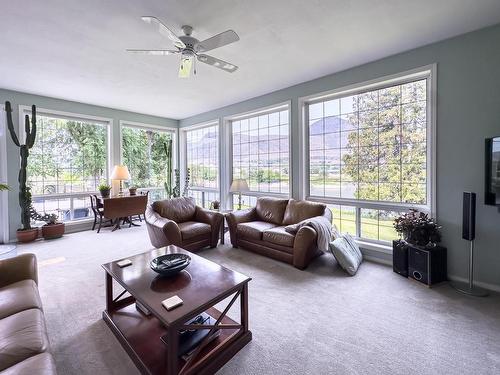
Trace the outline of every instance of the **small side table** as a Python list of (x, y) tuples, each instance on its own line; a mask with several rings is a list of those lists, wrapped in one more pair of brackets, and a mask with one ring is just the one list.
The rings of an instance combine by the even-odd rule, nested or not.
[(224, 236), (225, 238), (225, 233), (228, 229), (225, 224), (226, 222), (226, 218), (229, 213), (233, 212), (233, 210), (227, 209), (218, 209), (220, 210), (213, 209), (209, 209), (209, 211), (217, 212), (222, 214), (223, 216), (223, 221), (221, 226), (220, 241), (221, 244), (225, 244), (225, 243)]

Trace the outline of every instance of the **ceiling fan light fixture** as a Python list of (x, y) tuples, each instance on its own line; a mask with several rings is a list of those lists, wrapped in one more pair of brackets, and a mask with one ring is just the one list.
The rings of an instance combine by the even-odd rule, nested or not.
[(191, 75), (191, 71), (193, 70), (194, 60), (194, 54), (184, 53), (182, 53), (181, 58), (179, 72), (179, 78), (189, 78)]

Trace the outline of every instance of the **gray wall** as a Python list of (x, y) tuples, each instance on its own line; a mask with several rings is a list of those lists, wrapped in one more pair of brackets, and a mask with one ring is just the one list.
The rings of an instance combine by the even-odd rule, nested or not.
[[(476, 280), (500, 287), (500, 213), (496, 208), (484, 205), (484, 138), (500, 135), (500, 25), (481, 30), (390, 57), (232, 105), (179, 121), (182, 127), (291, 100), (292, 136), (293, 149), (297, 150), (299, 145), (298, 110), (298, 98), (356, 83), (362, 82), (431, 64), (437, 63), (437, 207), (438, 222), (443, 226), (443, 240), (448, 249), (448, 271), (451, 276), (467, 277), (468, 243), (461, 239), (461, 195), (464, 190), (478, 192), (476, 258)], [(298, 174), (299, 162), (297, 152), (292, 156), (293, 174), (292, 189), (297, 192), (299, 187)]]
[[(113, 156), (112, 165), (119, 163), (119, 128), (120, 120), (124, 120), (168, 127), (178, 128), (178, 120), (169, 119), (113, 109), (57, 99), (0, 89), (0, 104), (4, 104), (7, 100), (11, 102), (13, 110), (13, 119), (17, 131), (19, 105), (25, 105), (30, 106), (34, 103), (37, 107), (53, 110), (109, 118), (113, 119), (113, 127), (112, 131), (113, 137), (112, 142)], [(18, 190), (17, 182), (19, 166), (19, 149), (14, 145), (9, 136), (7, 136), (7, 172), (8, 182), (11, 188), (8, 198), (9, 200), (9, 224), (10, 238), (15, 240), (15, 232), (20, 226), (20, 211), (17, 198)]]

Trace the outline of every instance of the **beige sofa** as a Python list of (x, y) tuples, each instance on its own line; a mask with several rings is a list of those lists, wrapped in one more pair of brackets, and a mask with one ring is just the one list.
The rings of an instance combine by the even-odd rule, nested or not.
[(49, 343), (41, 301), (38, 291), (37, 264), (35, 256), (31, 254), (26, 254), (0, 261), (0, 375), (10, 375), (31, 374), (41, 375), (56, 374), (56, 367), (52, 356), (49, 351)]

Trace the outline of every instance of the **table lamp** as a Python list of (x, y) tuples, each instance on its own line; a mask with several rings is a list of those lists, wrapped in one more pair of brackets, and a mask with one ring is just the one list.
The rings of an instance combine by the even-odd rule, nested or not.
[(241, 204), (242, 202), (241, 197), (241, 193), (244, 192), (249, 191), (249, 188), (246, 180), (244, 179), (234, 179), (230, 187), (230, 192), (237, 192), (238, 194), (238, 210), (241, 210)]
[(121, 165), (115, 165), (110, 178), (113, 180), (118, 180), (120, 181), (120, 185), (119, 196), (123, 196), (123, 181), (126, 180), (130, 180), (131, 178), (129, 171), (127, 166)]

